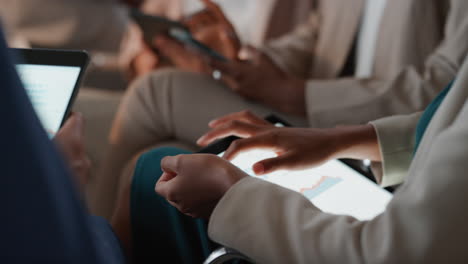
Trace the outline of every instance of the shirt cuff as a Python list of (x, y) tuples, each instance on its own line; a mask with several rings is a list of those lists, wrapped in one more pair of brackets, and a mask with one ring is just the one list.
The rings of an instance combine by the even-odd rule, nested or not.
[(384, 118), (370, 123), (375, 129), (377, 134), (382, 161), (382, 175), (381, 186), (386, 187), (401, 184), (404, 180), (407, 174), (413, 158), (414, 146), (415, 130), (419, 114), (406, 116), (399, 116)]
[[(236, 210), (231, 204), (238, 200), (243, 198), (245, 196), (237, 194), (243, 191), (247, 185), (248, 186), (254, 184), (262, 180), (249, 176), (244, 178), (239, 181), (229, 189), (218, 203), (213, 212), (211, 216), (209, 221), (208, 232), (210, 238), (216, 238), (226, 236), (226, 232), (230, 232), (230, 229), (226, 227), (226, 222), (225, 215), (231, 215), (230, 210)], [(241, 214), (238, 215), (241, 216)]]

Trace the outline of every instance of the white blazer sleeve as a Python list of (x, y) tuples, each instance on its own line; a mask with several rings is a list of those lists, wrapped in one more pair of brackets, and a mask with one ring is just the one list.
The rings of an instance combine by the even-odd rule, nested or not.
[(382, 158), (382, 171), (383, 175), (380, 177), (380, 184), (385, 187), (400, 184), (404, 181), (413, 158), (415, 142), (416, 127), (423, 112), (419, 112), (414, 114), (405, 116), (396, 116), (385, 118), (371, 122), (375, 129), (378, 137), (380, 151)]
[(468, 213), (466, 209), (468, 181), (468, 150), (466, 140), (468, 136), (468, 105), (455, 122), (447, 129), (434, 138), (431, 148), (413, 163), (407, 180), (395, 195), (385, 213), (368, 222), (361, 222), (346, 216), (339, 216), (323, 213), (301, 195), (272, 184), (252, 178), (244, 179), (228, 191), (216, 207), (209, 224), (209, 234), (212, 239), (222, 244), (239, 250), (259, 263), (464, 263), (468, 258), (466, 243), (468, 235)]

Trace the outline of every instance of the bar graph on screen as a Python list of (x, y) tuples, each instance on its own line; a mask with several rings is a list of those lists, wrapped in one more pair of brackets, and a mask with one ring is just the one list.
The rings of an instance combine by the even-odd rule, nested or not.
[(343, 181), (343, 179), (341, 178), (336, 177), (322, 176), (319, 181), (312, 186), (313, 187), (308, 187), (300, 189), (300, 192), (310, 200), (318, 196), (329, 189)]

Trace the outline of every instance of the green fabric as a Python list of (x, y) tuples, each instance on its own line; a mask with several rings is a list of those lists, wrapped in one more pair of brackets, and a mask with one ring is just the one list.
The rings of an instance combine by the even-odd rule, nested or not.
[(444, 100), (451, 89), (453, 85), (454, 81), (452, 81), (431, 103), (426, 109), (420, 119), (417, 126), (416, 131), (415, 144), (414, 153), (416, 153), (418, 149), (426, 130), (434, 116), (437, 111)]
[(215, 246), (208, 238), (206, 222), (199, 219), (194, 219), (182, 214), (154, 191), (155, 185), (162, 173), (160, 166), (161, 159), (167, 156), (174, 156), (180, 154), (188, 154), (189, 152), (175, 148), (161, 148), (144, 153), (139, 159), (136, 166), (132, 185), (131, 196), (131, 221), (133, 236), (133, 254), (135, 257), (135, 263), (202, 263)]

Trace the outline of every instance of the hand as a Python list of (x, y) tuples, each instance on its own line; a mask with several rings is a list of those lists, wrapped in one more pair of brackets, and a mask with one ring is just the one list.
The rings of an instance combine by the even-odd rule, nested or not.
[(230, 136), (235, 136), (244, 138), (254, 136), (262, 132), (275, 128), (275, 126), (269, 122), (261, 118), (247, 110), (240, 112), (232, 113), (214, 120), (209, 123), (209, 127), (212, 129), (200, 138), (196, 143), (201, 146), (206, 146), (212, 143), (217, 140)]
[(208, 74), (212, 72), (210, 67), (205, 56), (199, 52), (189, 47), (184, 46), (183, 44), (169, 37), (164, 36), (160, 36), (155, 39), (154, 45), (162, 55), (168, 58), (177, 68), (188, 71)]
[[(258, 133), (251, 137), (234, 141), (226, 151), (223, 158), (230, 160), (234, 159), (240, 152), (256, 149), (266, 149), (271, 150), (277, 153), (277, 157), (264, 160), (258, 162), (253, 165), (253, 171), (258, 175), (270, 173), (277, 170), (284, 169), (295, 170), (318, 166), (331, 159), (345, 158), (364, 159), (370, 159), (376, 161), (380, 161), (381, 157), (376, 133), (372, 125), (362, 125), (360, 126), (339, 127), (328, 129), (300, 128), (280, 128), (276, 127), (262, 130)], [(242, 122), (238, 122), (230, 127), (231, 134), (246, 135), (256, 130), (255, 125)]]
[(130, 80), (132, 80), (140, 76), (148, 74), (158, 67), (160, 63), (160, 60), (157, 54), (150, 49), (147, 45), (143, 43), (140, 50), (134, 57), (130, 62), (129, 72), (129, 76)]
[(234, 61), (226, 63), (214, 60), (210, 60), (210, 64), (212, 68), (221, 71), (222, 75), (221, 79), (235, 92), (248, 99), (262, 103), (282, 112), (304, 116), (306, 111), (305, 100), (305, 81), (294, 77), (284, 72), (277, 66), (264, 54), (250, 47), (250, 51), (253, 55), (252, 61)]
[(194, 155), (181, 155), (173, 157), (167, 157), (162, 160), (161, 165), (163, 173), (155, 188), (156, 192), (168, 200), (169, 203), (183, 213), (193, 217), (209, 219), (214, 209), (219, 201), (232, 186), (247, 175), (239, 169), (230, 163), (214, 155), (200, 154)]
[[(292, 170), (298, 170), (310, 167), (318, 166), (333, 158), (337, 158), (337, 155), (341, 149), (339, 138), (339, 133), (333, 129), (290, 128), (283, 128), (273, 127), (248, 138), (235, 140), (226, 151), (223, 158), (231, 160), (242, 152), (255, 149), (264, 149), (274, 151), (278, 157), (262, 160), (254, 164), (252, 169), (258, 175), (270, 173), (274, 171), (283, 169)], [(241, 134), (243, 130), (251, 130), (253, 125), (244, 123), (236, 127), (232, 127), (237, 133)]]
[(78, 113), (73, 113), (56, 135), (54, 140), (64, 156), (66, 161), (70, 167), (80, 187), (83, 187), (88, 181), (91, 163), (85, 152), (84, 137), (84, 121), (82, 115)]
[(195, 38), (205, 44), (224, 55), (226, 57), (232, 60), (236, 60), (239, 54), (242, 45), (234, 27), (225, 15), (220, 6), (210, 0), (200, 0), (205, 5), (206, 9), (191, 16), (184, 21), (191, 31)]
[[(184, 21), (191, 31), (195, 39), (203, 43), (223, 55), (227, 58), (233, 60), (237, 60), (238, 55), (241, 48), (241, 43), (237, 36), (234, 28), (228, 20), (219, 6), (209, 0), (203, 1), (207, 9), (194, 15)], [(162, 55), (168, 58), (177, 67), (184, 70), (201, 73), (211, 74), (212, 70), (208, 63), (208, 58), (203, 54), (171, 38), (162, 36), (155, 39), (154, 44)]]

